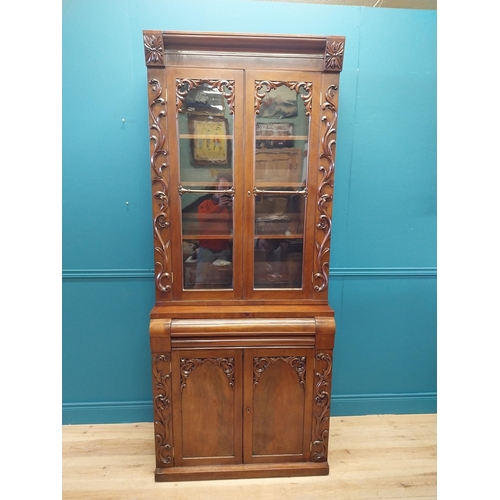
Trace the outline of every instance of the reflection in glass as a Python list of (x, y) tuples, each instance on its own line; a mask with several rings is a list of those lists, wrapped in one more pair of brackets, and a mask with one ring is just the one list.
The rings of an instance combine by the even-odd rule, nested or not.
[(184, 289), (231, 289), (233, 285), (232, 244), (233, 227), (232, 198), (233, 160), (232, 151), (233, 129), (233, 116), (229, 108), (226, 98), (217, 81), (181, 80), (177, 92), (182, 96), (183, 104), (178, 114), (180, 178), (181, 185), (179, 189), (182, 196), (182, 217)]
[(301, 195), (292, 194), (282, 196), (270, 195), (261, 195), (256, 197), (255, 208), (255, 244), (254, 253), (255, 265), (254, 288), (300, 288), (302, 284), (303, 243), (305, 198)]
[(255, 161), (254, 282), (254, 288), (302, 288), (304, 220), (306, 193), (307, 165), (309, 122), (301, 92), (307, 91), (299, 85), (273, 82), (255, 82), (261, 101), (255, 122)]

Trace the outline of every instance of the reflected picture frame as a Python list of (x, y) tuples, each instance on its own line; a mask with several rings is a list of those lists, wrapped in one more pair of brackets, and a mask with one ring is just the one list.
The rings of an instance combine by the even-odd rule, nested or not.
[(294, 134), (294, 124), (287, 122), (257, 122), (255, 127), (256, 139), (256, 148), (259, 149), (263, 148), (267, 149), (280, 148), (290, 148), (294, 146), (294, 141), (292, 137)]
[(229, 133), (228, 119), (209, 115), (195, 115), (188, 117), (188, 122), (189, 132), (191, 136), (191, 146), (192, 164), (196, 167), (226, 167), (230, 165), (232, 137)]
[(186, 95), (183, 107), (183, 111), (190, 115), (201, 115), (224, 116), (225, 110), (225, 103), (223, 93), (214, 91), (214, 90), (206, 84), (192, 90)]

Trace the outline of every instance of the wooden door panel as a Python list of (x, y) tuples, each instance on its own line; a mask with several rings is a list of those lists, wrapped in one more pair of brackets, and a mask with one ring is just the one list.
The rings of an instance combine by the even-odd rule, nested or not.
[(244, 458), (245, 462), (282, 462), (307, 460), (309, 455), (313, 369), (312, 349), (257, 349), (245, 351), (245, 387)]
[[(297, 373), (291, 368), (290, 360), (295, 359), (298, 365), (305, 366), (305, 357), (292, 358), (274, 357), (259, 358), (255, 366), (267, 367), (254, 382), (252, 425), (253, 432), (252, 455), (301, 454), (302, 450), (305, 393), (302, 380), (298, 380)], [(288, 404), (291, 400), (295, 403), (292, 407)]]
[(175, 460), (176, 465), (206, 465), (218, 463), (241, 463), (241, 395), (242, 391), (241, 376), (241, 352), (231, 350), (174, 351), (172, 355), (173, 363), (174, 406)]

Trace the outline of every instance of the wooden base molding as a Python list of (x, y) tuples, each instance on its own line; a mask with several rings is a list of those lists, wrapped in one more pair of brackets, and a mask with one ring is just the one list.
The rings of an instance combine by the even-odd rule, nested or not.
[(189, 467), (157, 468), (155, 472), (155, 481), (160, 482), (202, 480), (251, 478), (280, 477), (324, 476), (329, 474), (329, 466), (327, 462), (320, 463), (300, 463), (264, 464), (247, 464), (223, 466), (201, 466)]

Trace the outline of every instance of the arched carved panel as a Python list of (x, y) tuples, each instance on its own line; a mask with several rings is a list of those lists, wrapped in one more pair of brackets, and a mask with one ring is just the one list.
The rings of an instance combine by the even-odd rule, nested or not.
[(214, 89), (222, 93), (228, 104), (230, 114), (234, 114), (235, 86), (234, 80), (223, 80), (201, 79), (176, 79), (176, 105), (177, 113), (179, 113), (182, 108), (185, 98), (190, 91), (204, 84), (207, 84)]
[(230, 387), (234, 388), (234, 371), (235, 367), (234, 362), (234, 358), (231, 357), (227, 358), (182, 358), (180, 361), (181, 385), (181, 393), (187, 384), (187, 379), (193, 370), (204, 363), (208, 362), (222, 369), (228, 380)]
[[(255, 113), (259, 114), (262, 102), (265, 97), (271, 90), (275, 90), (279, 87), (283, 85), (296, 92), (301, 98), (304, 103), (306, 111), (306, 116), (310, 116), (312, 104), (312, 83), (308, 82), (295, 82), (273, 81), (262, 80), (262, 81), (257, 80), (255, 83), (255, 90), (254, 103)], [(304, 93), (300, 92), (303, 88)]]
[(278, 356), (280, 357), (254, 357), (254, 363), (253, 367), (254, 377), (254, 386), (258, 385), (260, 377), (267, 368), (276, 362), (281, 360), (282, 361), (294, 368), (298, 376), (300, 385), (304, 388), (305, 384), (306, 362), (306, 356), (294, 356), (284, 357)]

